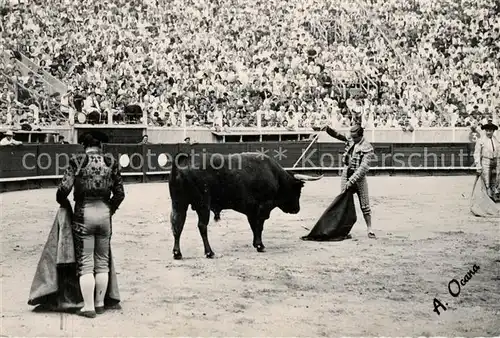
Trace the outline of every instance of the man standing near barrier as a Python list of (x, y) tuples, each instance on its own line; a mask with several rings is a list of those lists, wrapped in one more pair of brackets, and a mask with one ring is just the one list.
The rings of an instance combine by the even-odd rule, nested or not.
[(371, 144), (364, 139), (364, 129), (359, 125), (355, 125), (351, 128), (349, 138), (328, 126), (326, 130), (329, 135), (345, 143), (345, 151), (343, 155), (343, 170), (341, 178), (341, 190), (344, 191), (353, 188), (358, 195), (361, 209), (367, 225), (368, 238), (376, 238), (375, 234), (372, 229), (371, 215), (371, 211), (369, 199), (368, 185), (366, 177), (370, 166), (370, 162), (374, 157), (374, 150)]
[(494, 137), (494, 133), (498, 128), (491, 120), (486, 124), (482, 125), (481, 129), (485, 131), (485, 135), (476, 141), (474, 156), (475, 167), (477, 168), (477, 172), (482, 178), (486, 187), (487, 193), (490, 198), (496, 202), (500, 200), (500, 142)]

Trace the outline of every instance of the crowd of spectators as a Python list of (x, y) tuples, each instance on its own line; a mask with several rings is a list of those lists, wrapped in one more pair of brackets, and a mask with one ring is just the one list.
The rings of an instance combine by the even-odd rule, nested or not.
[[(68, 93), (53, 97), (43, 93), (47, 84), (37, 82), (37, 73), (21, 76), (15, 68), (7, 70), (9, 80), (2, 88), (0, 125), (33, 116), (41, 125), (66, 123), (64, 117), (71, 123), (82, 113), (96, 122), (126, 123), (134, 120), (124, 112), (127, 106), (139, 106), (144, 112), (149, 126), (204, 126), (218, 128), (256, 127), (265, 128), (318, 128), (332, 122), (336, 127), (346, 127), (359, 120), (366, 127), (392, 127), (407, 130), (423, 127), (475, 126), (489, 119), (500, 122), (500, 57), (500, 12), (495, 0), (460, 1), (448, 0), (371, 0), (367, 2), (311, 0), (296, 1), (274, 0), (170, 0), (129, 1), (121, 0), (89, 1), (62, 0), (34, 1), (3, 7), (0, 45), (12, 53), (19, 51), (37, 63), (39, 67), (68, 85)], [(13, 93), (27, 92), (25, 100), (20, 104)], [(22, 114), (17, 104), (30, 111)], [(143, 121), (141, 114), (135, 121)]]
[[(61, 103), (58, 95), (48, 95), (47, 89), (49, 84), (41, 77), (42, 72), (40, 69), (37, 75), (34, 71), (26, 70), (24, 76), (19, 68), (21, 66), (12, 62), (9, 57), (10, 53), (4, 49), (6, 47), (0, 44), (0, 126), (13, 126), (25, 130), (30, 130), (56, 125), (66, 125), (69, 117), (61, 112)], [(16, 59), (13, 55), (11, 59)]]

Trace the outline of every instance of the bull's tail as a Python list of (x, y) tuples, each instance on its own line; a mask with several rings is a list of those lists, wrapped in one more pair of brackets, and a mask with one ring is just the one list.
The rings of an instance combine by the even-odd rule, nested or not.
[(218, 220), (219, 222), (221, 218), (220, 217), (220, 211), (214, 211), (214, 221), (218, 222)]
[[(202, 208), (207, 207), (207, 203), (211, 203), (207, 199), (206, 193), (202, 192), (200, 189), (195, 177), (194, 177), (188, 172), (183, 171), (177, 166), (188, 167), (190, 156), (184, 153), (180, 153), (176, 155), (176, 160), (173, 161), (171, 173), (171, 179), (178, 184), (174, 184), (181, 189), (180, 193), (184, 196), (188, 196), (186, 201), (190, 204), (193, 211), (196, 211), (196, 208)], [(214, 221), (218, 222), (221, 219), (220, 214), (220, 210), (212, 210), (214, 213)]]
[(179, 153), (177, 154), (176, 154), (174, 159), (172, 162), (172, 166), (170, 174), (170, 178), (169, 181), (172, 182), (178, 181), (181, 177), (180, 172), (178, 167), (179, 163), (178, 164), (179, 160), (178, 161), (179, 156), (183, 155), (187, 155), (188, 154)]

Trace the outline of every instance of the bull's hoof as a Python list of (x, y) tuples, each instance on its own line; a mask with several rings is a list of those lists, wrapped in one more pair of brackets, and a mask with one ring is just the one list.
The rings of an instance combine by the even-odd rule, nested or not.
[(211, 252), (205, 254), (206, 256), (206, 258), (211, 258), (209, 259), (214, 258), (215, 255), (214, 252), (211, 251)]
[(262, 244), (260, 244), (256, 246), (257, 252), (265, 252), (265, 246)]
[(180, 251), (174, 251), (173, 254), (173, 258), (176, 260), (180, 260), (182, 259), (182, 255)]

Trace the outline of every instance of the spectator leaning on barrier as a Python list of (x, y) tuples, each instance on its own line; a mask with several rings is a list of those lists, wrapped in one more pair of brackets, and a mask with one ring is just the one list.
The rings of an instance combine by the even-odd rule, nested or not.
[(68, 144), (70, 143), (66, 141), (64, 136), (59, 136), (59, 140), (58, 143), (61, 144)]
[(20, 145), (23, 143), (20, 141), (18, 141), (13, 138), (14, 135), (12, 131), (8, 131), (5, 133), (5, 137), (0, 141), (0, 146), (15, 145)]
[(148, 135), (143, 135), (142, 140), (138, 143), (141, 144), (151, 144), (148, 139)]

